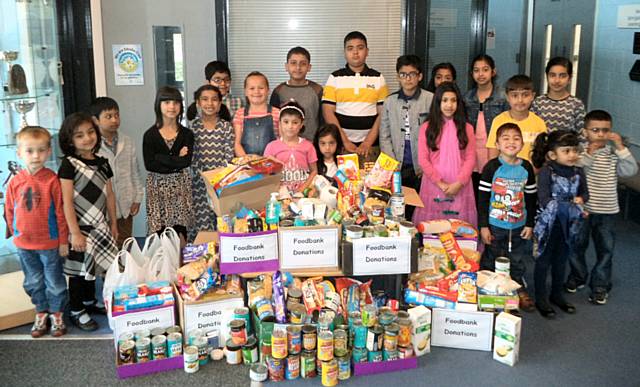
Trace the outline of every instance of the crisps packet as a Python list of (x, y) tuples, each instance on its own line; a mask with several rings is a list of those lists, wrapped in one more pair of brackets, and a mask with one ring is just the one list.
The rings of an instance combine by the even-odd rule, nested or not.
[(347, 154), (345, 155), (338, 155), (337, 157), (338, 169), (343, 171), (348, 180), (356, 181), (354, 180), (360, 180), (359, 164), (358, 155), (356, 154)]
[(280, 271), (278, 271), (274, 274), (272, 287), (273, 291), (273, 305), (277, 323), (287, 323), (287, 314), (286, 310), (284, 288), (282, 275)]
[(369, 188), (390, 188), (392, 183), (393, 174), (399, 164), (399, 162), (388, 155), (384, 153), (380, 153), (372, 169), (365, 178), (365, 186)]

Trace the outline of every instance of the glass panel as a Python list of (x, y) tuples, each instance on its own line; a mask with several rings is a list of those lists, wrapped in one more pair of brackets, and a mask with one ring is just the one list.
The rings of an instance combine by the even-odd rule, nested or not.
[(579, 74), (580, 43), (581, 36), (582, 32), (582, 24), (576, 24), (573, 29), (573, 33), (572, 50), (570, 59), (573, 63), (573, 74), (571, 80), (571, 89), (570, 91), (571, 95), (576, 95), (576, 92)]
[(470, 48), (472, 2), (465, 0), (433, 0), (430, 5), (429, 18), (429, 31), (427, 31), (428, 45), (428, 52), (427, 65), (429, 78), (432, 67), (437, 64), (443, 62), (449, 62), (453, 64), (457, 73), (457, 83), (463, 93), (468, 87), (468, 77), (470, 66), (469, 62)]
[(553, 25), (550, 24), (545, 26), (545, 37), (543, 51), (542, 50), (543, 56), (542, 63), (544, 64), (541, 68), (542, 71), (540, 75), (541, 79), (541, 83), (540, 94), (546, 93), (547, 89), (547, 79), (545, 71), (546, 65), (551, 58), (551, 49), (553, 33)]
[(182, 33), (182, 28), (177, 26), (153, 26), (153, 36), (154, 38), (156, 83), (156, 87), (171, 86), (176, 88), (181, 91), (184, 98), (185, 84)]
[(502, 86), (507, 79), (512, 76), (520, 73), (524, 70), (525, 64), (525, 52), (523, 42), (526, 36), (526, 0), (490, 0), (488, 8), (487, 25), (486, 52), (495, 60), (498, 77), (498, 83)]
[(249, 72), (257, 70), (265, 74), (272, 89), (290, 78), (284, 69), (287, 51), (296, 46), (302, 46), (310, 52), (312, 68), (306, 78), (323, 85), (331, 72), (344, 66), (343, 38), (349, 31), (360, 30), (367, 38), (369, 50), (367, 64), (383, 74), (390, 90), (395, 91), (398, 87), (395, 71), (396, 58), (403, 54), (404, 38), (405, 0), (382, 1), (354, 0), (347, 2), (340, 0), (328, 0), (316, 2), (301, 0), (229, 0), (229, 23), (228, 62), (234, 76), (231, 93), (237, 96), (244, 96), (243, 85), (244, 78)]

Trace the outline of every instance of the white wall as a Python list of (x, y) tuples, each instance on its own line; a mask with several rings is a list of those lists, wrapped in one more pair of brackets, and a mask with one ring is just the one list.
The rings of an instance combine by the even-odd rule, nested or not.
[[(204, 81), (204, 64), (216, 59), (215, 13), (215, 0), (195, 0), (183, 1), (161, 0), (102, 0), (99, 7), (94, 7), (93, 18), (100, 18), (102, 27), (102, 45), (104, 56), (104, 69), (106, 73), (106, 94), (119, 102), (121, 118), (121, 131), (134, 139), (141, 169), (144, 171), (141, 146), (143, 133), (154, 123), (153, 105), (157, 86), (155, 82), (155, 62), (152, 29), (153, 25), (180, 26), (183, 32), (186, 90), (187, 103), (191, 102), (194, 92)], [(144, 66), (144, 86), (115, 86), (112, 53), (112, 44), (141, 44)], [(136, 219), (134, 225), (134, 236), (146, 236), (146, 213), (143, 206), (141, 213)], [(100, 34), (94, 31), (99, 40)], [(97, 50), (101, 44), (95, 44)]]

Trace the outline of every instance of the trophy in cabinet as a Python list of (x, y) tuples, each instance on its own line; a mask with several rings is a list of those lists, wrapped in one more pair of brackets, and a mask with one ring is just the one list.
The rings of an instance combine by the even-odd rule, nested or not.
[(13, 107), (17, 112), (21, 114), (21, 121), (20, 130), (27, 126), (29, 126), (26, 119), (26, 114), (33, 109), (35, 105), (35, 101), (21, 100), (13, 103)]
[(26, 82), (25, 72), (21, 65), (17, 64), (13, 66), (12, 62), (16, 61), (18, 57), (18, 51), (2, 51), (0, 54), (3, 61), (7, 62), (8, 66), (8, 70), (7, 83), (3, 86), (6, 93), (11, 95), (28, 94), (28, 88)]

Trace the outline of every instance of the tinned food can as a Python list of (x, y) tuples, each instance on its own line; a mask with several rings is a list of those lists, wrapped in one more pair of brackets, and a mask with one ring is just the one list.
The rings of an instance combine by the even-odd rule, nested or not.
[(347, 352), (345, 356), (341, 356), (336, 358), (337, 363), (338, 367), (338, 380), (346, 380), (350, 378), (351, 374), (351, 358)]
[(151, 341), (153, 356), (153, 360), (159, 359), (163, 359), (167, 357), (167, 337), (163, 335), (158, 335), (153, 337)]
[(187, 346), (184, 350), (184, 369), (186, 373), (196, 373), (199, 369), (198, 348), (195, 346)]
[(291, 354), (286, 358), (285, 377), (288, 380), (294, 380), (300, 378), (300, 370), (301, 354)]
[(366, 348), (354, 348), (352, 352), (352, 357), (353, 363), (363, 363), (367, 362), (367, 358), (368, 352)]
[(147, 337), (142, 337), (135, 342), (136, 352), (136, 363), (142, 363), (151, 360), (151, 340)]
[(379, 326), (375, 326), (368, 329), (367, 336), (367, 342), (366, 347), (369, 352), (376, 352), (382, 350), (383, 342), (383, 329)]
[(230, 327), (230, 335), (233, 342), (237, 345), (242, 345), (246, 344), (247, 340), (246, 324), (244, 319), (236, 319), (231, 321), (229, 325)]
[(338, 369), (337, 362), (334, 358), (330, 360), (322, 362), (322, 379), (321, 381), (323, 386), (329, 387), (336, 386), (338, 382)]
[(318, 345), (317, 343), (318, 349), (317, 356), (320, 361), (328, 361), (333, 359), (334, 354), (333, 335), (331, 331), (323, 331), (318, 334)]
[(244, 364), (250, 364), (257, 363), (259, 360), (257, 340), (253, 337), (249, 337), (246, 342), (242, 349), (242, 355)]
[(288, 354), (287, 341), (287, 334), (285, 330), (278, 329), (273, 331), (272, 335), (271, 344), (271, 356), (276, 359), (282, 359), (286, 358)]
[(118, 354), (119, 364), (133, 364), (135, 359), (135, 348), (136, 348), (134, 340), (128, 340), (123, 342), (119, 343), (119, 349)]
[(302, 378), (313, 378), (317, 376), (316, 354), (315, 351), (304, 350), (301, 355), (301, 362), (300, 369)]
[(174, 357), (182, 355), (182, 334), (178, 332), (173, 332), (168, 334), (167, 339), (167, 347), (168, 357)]
[(208, 363), (209, 359), (209, 351), (208, 342), (207, 338), (203, 336), (199, 336), (194, 339), (193, 344), (195, 346), (198, 348), (198, 356), (200, 365), (204, 365)]
[(345, 356), (348, 352), (348, 339), (347, 332), (342, 329), (336, 329), (333, 334), (334, 336), (334, 353), (336, 357), (341, 357)]
[(250, 378), (252, 382), (263, 382), (267, 380), (268, 376), (268, 369), (265, 365), (258, 363), (257, 364), (253, 364), (250, 368)]
[(291, 325), (287, 327), (288, 349), (288, 354), (299, 354), (302, 349), (302, 339), (301, 326)]
[(284, 364), (284, 360), (280, 359), (273, 358), (272, 356), (267, 357), (267, 362), (269, 377), (270, 380), (275, 382), (284, 380), (285, 375)]
[(303, 346), (305, 350), (311, 351), (316, 349), (317, 335), (317, 330), (315, 326), (310, 324), (307, 324), (302, 327), (303, 342)]

